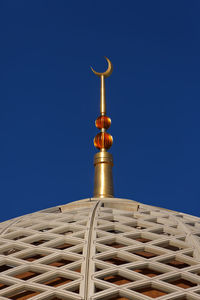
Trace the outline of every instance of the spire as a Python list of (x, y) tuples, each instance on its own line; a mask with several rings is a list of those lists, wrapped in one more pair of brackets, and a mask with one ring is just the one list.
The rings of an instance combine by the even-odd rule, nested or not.
[(106, 114), (106, 106), (105, 83), (105, 78), (109, 77), (112, 74), (113, 68), (111, 61), (106, 57), (105, 57), (108, 63), (108, 67), (106, 71), (102, 73), (96, 72), (91, 66), (92, 72), (96, 75), (101, 78), (100, 101), (100, 116), (96, 119), (95, 124), (100, 131), (94, 138), (94, 146), (100, 151), (94, 155), (94, 165), (95, 169), (94, 184), (94, 197), (102, 197), (100, 198), (109, 197), (114, 197), (112, 173), (113, 161), (112, 154), (106, 151), (111, 147), (113, 143), (113, 139), (111, 135), (106, 132), (109, 128), (111, 124), (111, 120)]

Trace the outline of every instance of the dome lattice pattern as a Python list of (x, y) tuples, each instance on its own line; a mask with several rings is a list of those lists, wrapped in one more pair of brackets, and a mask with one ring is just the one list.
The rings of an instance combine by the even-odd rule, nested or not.
[(0, 224), (0, 299), (13, 299), (17, 300), (30, 299), (47, 300), (88, 299), (92, 300), (121, 299), (147, 300), (153, 298), (165, 300), (200, 300), (200, 218), (176, 212), (145, 205), (129, 200), (111, 198), (107, 199), (91, 198), (48, 209), (7, 221)]

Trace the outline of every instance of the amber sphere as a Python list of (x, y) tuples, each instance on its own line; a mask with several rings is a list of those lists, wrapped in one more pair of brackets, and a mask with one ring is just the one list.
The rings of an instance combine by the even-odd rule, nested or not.
[(98, 129), (106, 129), (106, 130), (110, 127), (111, 123), (111, 119), (109, 117), (105, 116), (100, 116), (96, 119), (95, 124)]
[(105, 149), (107, 150), (112, 146), (113, 142), (113, 137), (109, 134), (105, 132), (101, 132), (97, 134), (94, 139), (94, 145), (97, 149), (101, 150), (99, 149)]

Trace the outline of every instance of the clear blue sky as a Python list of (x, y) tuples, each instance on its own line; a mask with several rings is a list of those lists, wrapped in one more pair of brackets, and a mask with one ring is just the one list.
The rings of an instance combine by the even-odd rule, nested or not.
[(0, 4), (0, 196), (1, 204), (0, 217), (1, 221), (27, 213), (92, 196), (93, 190), (93, 156), (95, 152), (93, 138), (97, 132), (94, 122), (99, 112), (99, 81), (90, 70), (90, 64), (99, 72), (106, 70), (104, 55), (110, 58), (114, 66), (113, 75), (106, 80), (108, 115), (113, 119), (110, 131), (114, 138), (112, 150), (115, 164), (114, 168), (115, 196), (132, 199), (148, 204), (185, 212), (200, 216), (200, 142), (199, 137), (200, 117), (200, 1), (119, 1), (115, 0), (87, 1), (41, 1), (2, 0)]

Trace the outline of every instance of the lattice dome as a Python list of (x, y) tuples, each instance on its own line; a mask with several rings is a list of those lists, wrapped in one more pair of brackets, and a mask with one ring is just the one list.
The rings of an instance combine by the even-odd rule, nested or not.
[(141, 300), (156, 298), (161, 300), (195, 300), (200, 299), (200, 218), (177, 212), (142, 204), (134, 201), (114, 198), (90, 198), (44, 210), (0, 223), (0, 299), (67, 300), (86, 299), (94, 300), (119, 299), (124, 300), (128, 299)]

